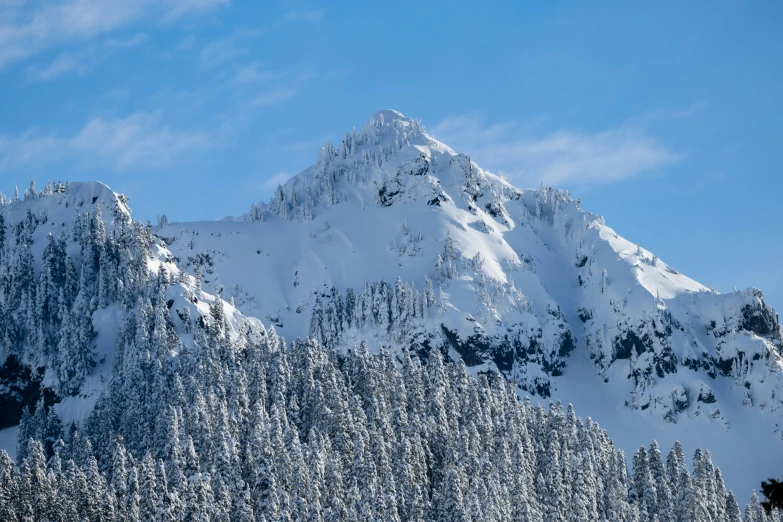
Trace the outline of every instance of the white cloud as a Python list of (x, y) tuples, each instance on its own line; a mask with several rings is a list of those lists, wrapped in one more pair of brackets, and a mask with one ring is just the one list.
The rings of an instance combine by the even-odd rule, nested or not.
[(143, 33), (137, 33), (125, 39), (112, 39), (107, 41), (105, 44), (116, 48), (130, 48), (142, 45), (147, 42), (149, 38), (147, 34)]
[(188, 51), (192, 49), (195, 45), (195, 37), (192, 33), (182, 39), (178, 45), (176, 46), (176, 50), (181, 51)]
[(311, 71), (303, 70), (267, 70), (260, 67), (258, 63), (253, 63), (239, 69), (235, 75), (231, 86), (242, 92), (243, 99), (247, 94), (247, 107), (265, 107), (281, 105), (298, 94), (316, 75)]
[(86, 41), (125, 27), (142, 19), (153, 19), (170, 21), (191, 13), (198, 13), (228, 4), (229, 0), (68, 0), (33, 5), (22, 2), (16, 3), (7, 9), (0, 18), (0, 69), (58, 45)]
[(534, 186), (541, 182), (559, 186), (608, 182), (631, 178), (679, 160), (679, 156), (644, 133), (643, 129), (623, 126), (594, 133), (562, 131), (542, 136), (531, 136), (515, 121), (496, 124), (487, 124), (485, 118), (478, 114), (467, 114), (445, 119), (432, 129), (432, 135), (458, 151), (467, 153), (480, 164), (492, 170), (502, 170), (508, 173), (517, 184)]
[(202, 151), (210, 146), (210, 136), (202, 131), (172, 129), (161, 122), (160, 114), (140, 112), (121, 119), (106, 119), (99, 117), (93, 119), (72, 136), (40, 135), (32, 131), (18, 136), (0, 135), (0, 172), (23, 168), (41, 167), (66, 162), (79, 165), (112, 169), (118, 171), (130, 169), (153, 169), (167, 166), (194, 152)]
[(267, 191), (276, 189), (278, 185), (282, 185), (292, 177), (292, 175), (286, 172), (281, 171), (274, 174), (274, 175), (263, 181), (262, 188)]
[(285, 76), (285, 72), (267, 70), (261, 69), (258, 63), (254, 63), (240, 68), (235, 77), (235, 82), (240, 83), (269, 82), (268, 81), (280, 80)]
[(219, 7), (230, 5), (230, 0), (164, 0), (159, 3), (165, 8), (165, 16), (169, 19), (176, 19), (191, 14), (195, 14), (212, 10)]
[(703, 102), (696, 102), (686, 107), (661, 108), (642, 114), (629, 120), (628, 124), (640, 126), (654, 124), (660, 122), (669, 122), (679, 120), (687, 120), (693, 118), (695, 114), (707, 107), (707, 104)]
[(252, 106), (272, 106), (279, 105), (296, 95), (297, 91), (294, 89), (280, 88), (270, 90), (255, 97), (252, 102)]
[(92, 69), (92, 64), (86, 63), (85, 57), (77, 53), (70, 53), (67, 52), (58, 54), (51, 62), (44, 64), (35, 64), (27, 67), (25, 71), (29, 80), (41, 82), (48, 81), (69, 73), (83, 74)]
[(36, 82), (50, 81), (66, 74), (75, 74), (82, 75), (91, 71), (110, 56), (119, 50), (131, 48), (145, 43), (149, 39), (145, 33), (139, 33), (125, 39), (109, 39), (98, 44), (89, 46), (76, 51), (59, 53), (54, 59), (47, 63), (39, 63), (28, 66), (25, 70), (28, 80)]
[(249, 43), (263, 34), (263, 30), (241, 27), (236, 29), (227, 37), (215, 40), (204, 47), (201, 52), (201, 63), (206, 67), (213, 67), (228, 61), (234, 58), (248, 54), (250, 52)]
[(301, 22), (316, 23), (322, 21), (326, 13), (324, 9), (315, 9), (311, 10), (294, 10), (286, 13), (283, 20), (286, 22)]

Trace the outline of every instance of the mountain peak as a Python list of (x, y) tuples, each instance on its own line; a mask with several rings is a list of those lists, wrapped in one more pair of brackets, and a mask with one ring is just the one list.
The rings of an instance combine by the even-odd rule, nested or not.
[(44, 187), (36, 189), (34, 185), (25, 190), (22, 197), (5, 198), (0, 208), (5, 218), (13, 223), (23, 220), (28, 211), (36, 215), (45, 216), (47, 220), (60, 223), (70, 223), (76, 214), (88, 210), (94, 209), (96, 205), (101, 207), (103, 212), (115, 217), (123, 216), (123, 219), (129, 219), (131, 209), (127, 205), (128, 200), (126, 196), (116, 193), (109, 187), (102, 182), (96, 181), (62, 183), (49, 181)]
[(356, 136), (346, 137), (343, 141), (344, 145), (347, 140), (351, 142), (358, 141), (357, 145), (389, 147), (394, 146), (399, 149), (403, 143), (407, 144), (417, 136), (425, 135), (424, 128), (417, 120), (407, 117), (397, 110), (387, 109), (374, 112)]
[(394, 122), (401, 122), (405, 125), (406, 124), (416, 123), (414, 120), (405, 116), (399, 111), (392, 109), (384, 109), (371, 114), (369, 122), (371, 123), (390, 124), (394, 124)]

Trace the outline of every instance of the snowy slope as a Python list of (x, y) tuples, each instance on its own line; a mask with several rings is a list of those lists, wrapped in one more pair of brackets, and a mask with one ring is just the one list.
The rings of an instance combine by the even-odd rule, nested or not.
[[(209, 314), (209, 306), (219, 294), (233, 334), (247, 316), (250, 326), (263, 324), (289, 340), (313, 334), (329, 347), (347, 351), (365, 339), (372, 350), (414, 348), (425, 356), (428, 349), (439, 349), (455, 359), (462, 358), (474, 374), (497, 369), (519, 386), (519, 393), (541, 401), (562, 400), (600, 423), (628, 454), (655, 437), (665, 449), (679, 438), (688, 453), (698, 446), (710, 449), (730, 488), (747, 493), (764, 477), (776, 475), (783, 466), (781, 442), (781, 329), (775, 312), (764, 303), (762, 293), (754, 288), (721, 296), (671, 268), (648, 251), (618, 236), (601, 218), (583, 210), (570, 194), (544, 187), (530, 191), (517, 188), (427, 135), (418, 123), (394, 111), (380, 111), (358, 132), (347, 133), (339, 146), (325, 145), (318, 153), (314, 165), (284, 184), (270, 202), (255, 204), (245, 216), (220, 221), (166, 224), (157, 229), (146, 265), (152, 279), (161, 266), (178, 281), (165, 294), (172, 320), (183, 343), (192, 346), (191, 320)], [(110, 234), (112, 218), (129, 219), (128, 201), (100, 183), (71, 183), (67, 190), (6, 205), (1, 211), (8, 227), (27, 219), (28, 210), (38, 219), (31, 248), (34, 260), (39, 260), (48, 234), (68, 236), (68, 255), (79, 261), (79, 245), (68, 233), (78, 214), (101, 207)], [(77, 395), (60, 400), (54, 408), (65, 424), (85, 419), (111, 377), (118, 329), (122, 320), (121, 304), (116, 302), (92, 313), (96, 366)], [(14, 427), (0, 433), (0, 441), (12, 441)], [(201, 274), (203, 292), (196, 282), (196, 272)]]
[[(35, 260), (39, 260), (46, 243), (46, 237), (50, 234), (54, 236), (67, 235), (71, 231), (75, 216), (100, 206), (107, 222), (107, 232), (110, 233), (113, 227), (112, 220), (113, 216), (125, 215), (129, 220), (131, 210), (127, 204), (128, 200), (123, 196), (115, 193), (107, 186), (98, 182), (72, 182), (67, 185), (60, 185), (53, 193), (34, 197), (27, 197), (18, 201), (9, 203), (2, 208), (2, 213), (7, 225), (11, 225), (25, 221), (28, 211), (37, 218), (40, 223), (33, 234), (32, 254)], [(76, 258), (81, 254), (73, 241), (69, 241), (68, 254)], [(35, 267), (40, 271), (40, 266)]]
[[(74, 221), (83, 215), (100, 208), (106, 219), (106, 233), (113, 232), (115, 219), (130, 221), (130, 209), (124, 196), (115, 193), (107, 186), (98, 182), (73, 182), (66, 185), (49, 183), (43, 191), (36, 193), (25, 192), (24, 199), (12, 200), (3, 205), (1, 213), (7, 227), (11, 228), (31, 220), (35, 222), (30, 249), (32, 256), (35, 282), (40, 276), (42, 254), (47, 243), (47, 236), (65, 239), (67, 255), (79, 266), (81, 254), (78, 238), (73, 237)], [(91, 345), (97, 365), (87, 379), (78, 395), (65, 398), (54, 406), (64, 423), (83, 420), (89, 413), (111, 376), (113, 366), (118, 325), (120, 324), (120, 304), (114, 304), (108, 308), (96, 311), (93, 317), (93, 325), (97, 334)], [(16, 447), (15, 428), (8, 428), (0, 434), (0, 448), (5, 449), (14, 456)], [(42, 386), (50, 387), (56, 377), (48, 370), (43, 375), (33, 376)], [(24, 361), (29, 367), (47, 369), (49, 365), (45, 357), (39, 357), (35, 360)], [(8, 347), (4, 345), (0, 347), (0, 361), (6, 361)], [(3, 389), (4, 395), (14, 396)], [(32, 386), (37, 388), (37, 382)]]
[[(289, 339), (314, 334), (326, 343), (345, 350), (366, 339), (371, 347), (436, 347), (465, 360), (475, 373), (495, 367), (520, 385), (520, 393), (575, 403), (578, 412), (600, 421), (628, 452), (654, 436), (666, 447), (679, 438), (690, 452), (697, 444), (710, 448), (731, 487), (745, 492), (756, 486), (760, 477), (776, 473), (783, 463), (769, 448), (780, 444), (781, 368), (781, 335), (776, 313), (764, 303), (761, 291), (751, 289), (721, 296), (673, 269), (648, 251), (618, 236), (601, 218), (582, 210), (569, 194), (543, 187), (536, 190), (520, 190), (428, 136), (418, 123), (394, 111), (380, 111), (358, 132), (348, 133), (338, 147), (328, 144), (318, 152), (315, 165), (287, 182), (272, 201), (255, 205), (244, 218), (214, 222), (168, 224), (156, 232), (183, 271), (202, 270), (205, 286)], [(390, 303), (395, 303), (398, 278), (406, 289), (415, 288), (419, 308), (430, 278), (436, 299), (417, 314), (389, 311), (373, 290), (372, 320), (325, 320), (313, 327), (313, 309), (328, 318), (352, 289), (358, 297), (367, 283), (386, 282)]]
[[(98, 182), (74, 183), (66, 185), (49, 183), (44, 191), (37, 193), (25, 191), (24, 199), (12, 200), (4, 203), (0, 214), (9, 229), (29, 221), (35, 222), (30, 249), (32, 256), (35, 281), (40, 275), (40, 262), (44, 248), (47, 244), (47, 236), (66, 239), (66, 253), (78, 263), (81, 255), (79, 243), (73, 236), (74, 219), (86, 212), (92, 212), (99, 206), (107, 216), (109, 222), (107, 229), (110, 233), (113, 228), (113, 217), (130, 220), (130, 209), (127, 205), (127, 199)], [(80, 397), (70, 397), (57, 406), (66, 421), (83, 418), (89, 411), (103, 388), (103, 383), (110, 377), (114, 359), (118, 306), (97, 312), (93, 322), (98, 332), (93, 347), (97, 364), (93, 375), (89, 376)], [(0, 447), (8, 450), (12, 456), (15, 452), (16, 442), (15, 438), (16, 428), (6, 428), (0, 435)], [(3, 408), (7, 407), (5, 400), (14, 401), (15, 390), (8, 391), (7, 382), (3, 382)], [(31, 368), (46, 368), (47, 360), (39, 357), (36, 361), (25, 361)], [(52, 374), (34, 376), (44, 387), (52, 384)], [(3, 344), (0, 348), (0, 361), (6, 361), (8, 347)], [(21, 389), (28, 388), (28, 383), (19, 382)], [(10, 234), (6, 234), (6, 243), (11, 243)], [(8, 269), (4, 267), (4, 277), (8, 277)], [(37, 381), (33, 386), (37, 388)]]

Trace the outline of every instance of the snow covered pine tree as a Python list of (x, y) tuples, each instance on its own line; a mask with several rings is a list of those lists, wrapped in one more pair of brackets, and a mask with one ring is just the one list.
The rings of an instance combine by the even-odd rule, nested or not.
[[(288, 343), (271, 323), (267, 328), (215, 294), (215, 261), (198, 250), (198, 233), (186, 235), (176, 256), (167, 246), (172, 225), (160, 222), (160, 229), (131, 220), (125, 199), (99, 184), (47, 184), (42, 192), (31, 186), (22, 199), (6, 200), (0, 214), (0, 271), (3, 279), (0, 330), (7, 371), (15, 360), (14, 383), (25, 381), (3, 406), (20, 420), (16, 462), (0, 450), (0, 520), (212, 521), (291, 520), (672, 521), (780, 522), (780, 510), (766, 511), (754, 493), (744, 512), (706, 450), (697, 450), (689, 460), (677, 443), (664, 459), (655, 440), (633, 452), (630, 472), (624, 454), (598, 424), (557, 401), (540, 404), (574, 344), (564, 314), (552, 299), (539, 315), (509, 276), (527, 265), (526, 279), (534, 279), (535, 260), (512, 252), (504, 265), (484, 252), (469, 252), (453, 233), (415, 235), (411, 220), (398, 220), (408, 246), (390, 248), (396, 267), (401, 255), (417, 260), (428, 270), (419, 279), (363, 277), (351, 285), (292, 286), (307, 293), (313, 314), (302, 322), (312, 335)], [(249, 219), (313, 224), (313, 230), (342, 242), (336, 225), (327, 230), (318, 213), (347, 200), (343, 184), (390, 165), (388, 185), (372, 185), (379, 207), (388, 209), (410, 186), (412, 195), (433, 164), (418, 155), (398, 166), (395, 156), (415, 139), (444, 156), (444, 168), (457, 173), (466, 214), (493, 216), (491, 228), (513, 219), (498, 201), (518, 201), (517, 218), (540, 219), (561, 229), (609, 232), (593, 216), (589, 222), (567, 195), (546, 188), (523, 195), (478, 169), (466, 156), (446, 152), (411, 120), (397, 127), (385, 123), (402, 115), (380, 114), (365, 132), (347, 134), (340, 147), (323, 147), (307, 191), (293, 184), (279, 188), (270, 205), (256, 205)], [(481, 345), (481, 331), (502, 323), (510, 315), (536, 326), (520, 353), (467, 351), (451, 357), (461, 343), (436, 344), (426, 321), (456, 313), (451, 300), (467, 281), (486, 317), (468, 319)], [(622, 312), (627, 292), (617, 295), (617, 275), (595, 262), (594, 245), (584, 244), (575, 239), (574, 287), (600, 297)], [(597, 369), (609, 372), (603, 349), (618, 350), (593, 323), (597, 309), (580, 309)], [(453, 204), (454, 199), (434, 182), (426, 187), (425, 211)], [(658, 299), (648, 299), (656, 325), (674, 324)], [(62, 425), (60, 416), (79, 406), (90, 413), (81, 421)], [(526, 363), (542, 369), (534, 379), (512, 383)], [(653, 354), (662, 374), (670, 370), (663, 347)], [(762, 302), (749, 328), (766, 329)], [(743, 359), (731, 378), (750, 375), (752, 365)], [(634, 389), (647, 386), (652, 372), (633, 377)], [(628, 359), (640, 355), (627, 329)], [(540, 400), (519, 399), (522, 385)], [(468, 228), (477, 234), (491, 234), (487, 224)], [(447, 327), (437, 334), (447, 340), (456, 331)], [(663, 339), (667, 333), (652, 329), (648, 338)], [(564, 222), (569, 211), (583, 221)], [(695, 292), (694, 300), (717, 298)]]

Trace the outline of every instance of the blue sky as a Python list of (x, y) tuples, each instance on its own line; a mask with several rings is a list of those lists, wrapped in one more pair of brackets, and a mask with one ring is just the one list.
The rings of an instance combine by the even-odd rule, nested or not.
[(30, 177), (70, 180), (99, 179), (130, 196), (135, 217), (148, 220), (163, 212), (172, 220), (213, 219), (245, 211), (253, 200), (266, 199), (278, 182), (313, 163), (318, 146), (363, 123), (376, 109), (393, 108), (421, 120), (432, 134), (491, 170), (503, 170), (519, 186), (537, 186), (540, 181), (569, 190), (620, 234), (647, 247), (682, 272), (721, 291), (750, 286), (762, 288), (773, 305), (783, 310), (781, 175), (783, 155), (783, 5), (779, 2), (670, 2), (642, 3), (560, 2), (346, 2), (314, 3), (223, 0), (5, 0), (0, 7), (0, 189), (11, 194), (15, 183), (25, 187)]

